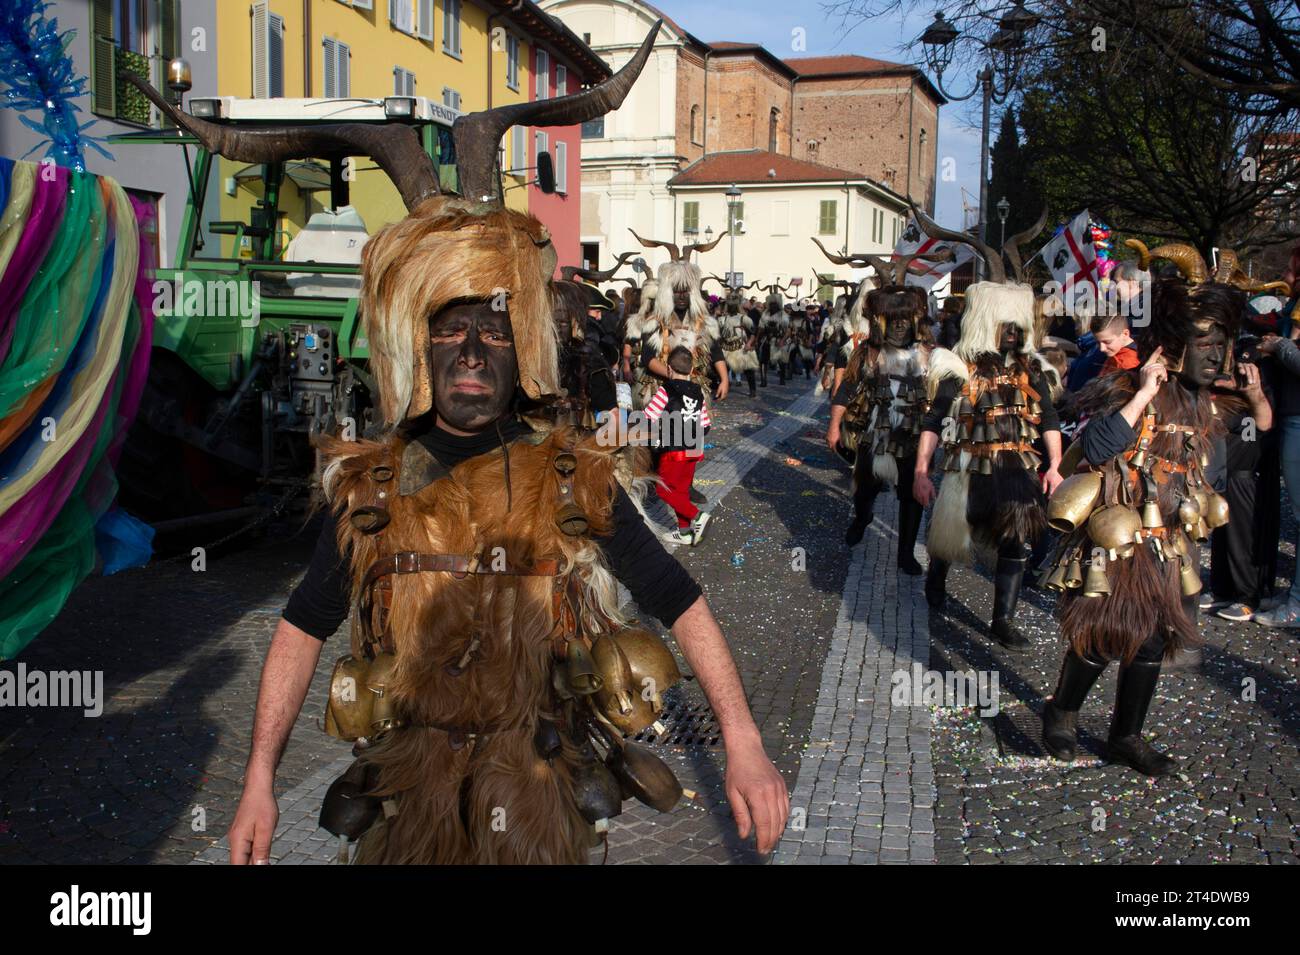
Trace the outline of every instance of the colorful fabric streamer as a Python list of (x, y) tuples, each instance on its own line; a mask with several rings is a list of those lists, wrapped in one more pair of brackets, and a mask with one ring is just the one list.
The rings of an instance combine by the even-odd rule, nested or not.
[(95, 523), (107, 512), (117, 491), (113, 468), (144, 387), (154, 320), (148, 275), (147, 244), (137, 218), (148, 209), (134, 202), (114, 180), (71, 170), (0, 158), (0, 178), (7, 201), (0, 215), (0, 659), (12, 658), (55, 617), (73, 589), (95, 566)]

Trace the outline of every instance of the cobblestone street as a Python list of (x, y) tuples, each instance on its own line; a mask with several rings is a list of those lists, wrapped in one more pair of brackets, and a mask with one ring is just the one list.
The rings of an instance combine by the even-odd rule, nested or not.
[[(1035, 642), (1028, 654), (1008, 655), (986, 638), (992, 585), (973, 570), (953, 570), (947, 610), (932, 613), (923, 600), (920, 579), (895, 574), (894, 500), (883, 494), (863, 544), (849, 551), (841, 541), (850, 510), (847, 468), (824, 447), (828, 403), (804, 378), (782, 387), (773, 379), (752, 401), (742, 385), (718, 406), (705, 462), (696, 475), (714, 516), (704, 542), (677, 554), (702, 584), (736, 656), (764, 741), (791, 789), (792, 823), (772, 859), (776, 863), (1197, 862), (1293, 862), (1300, 814), (1296, 634), (1203, 617), (1204, 666), (1163, 676), (1148, 724), (1149, 734), (1183, 761), (1183, 776), (1154, 784), (1099, 759), (1115, 683), (1111, 672), (1094, 688), (1081, 719), (1085, 757), (1068, 768), (1044, 758), (1037, 745), (1037, 711), (1053, 686), (1061, 653), (1048, 594), (1027, 589), (1023, 625)], [(102, 716), (91, 720), (71, 709), (0, 709), (0, 862), (221, 862), (241, 785), (262, 658), (285, 600), (306, 567), (316, 530), (296, 524), (209, 555), (206, 572), (192, 571), (188, 556), (82, 584), (56, 622), (21, 657), (27, 668), (103, 670), (106, 702)], [(737, 836), (724, 795), (724, 751), (716, 723), (696, 682), (690, 677), (669, 695), (666, 734), (645, 741), (675, 769), (689, 796), (669, 815), (629, 802), (611, 825), (608, 863), (762, 863)], [(272, 856), (282, 863), (330, 863), (336, 847), (314, 824), (325, 787), (350, 762), (349, 747), (320, 730), (329, 667), (346, 642), (342, 632), (329, 641), (276, 779), (282, 820)], [(893, 704), (893, 675), (920, 669), (998, 671), (999, 713), (984, 720), (975, 709)], [(654, 498), (647, 511), (666, 531), (668, 511)]]

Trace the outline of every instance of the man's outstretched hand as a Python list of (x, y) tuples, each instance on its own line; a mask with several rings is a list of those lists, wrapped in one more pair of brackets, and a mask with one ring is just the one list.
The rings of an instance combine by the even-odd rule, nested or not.
[(727, 748), (726, 793), (736, 821), (739, 835), (743, 840), (756, 831), (757, 849), (760, 854), (770, 853), (775, 847), (784, 829), (789, 813), (789, 797), (785, 781), (765, 753), (760, 740)]

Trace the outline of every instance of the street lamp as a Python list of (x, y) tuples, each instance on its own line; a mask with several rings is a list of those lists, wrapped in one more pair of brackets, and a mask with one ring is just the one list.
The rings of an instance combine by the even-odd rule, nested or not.
[(1010, 204), (1004, 195), (997, 204), (997, 210), (1001, 226), (1001, 235), (1000, 248), (1005, 245), (1005, 227), (1010, 209)]
[(711, 226), (706, 227), (705, 234), (705, 245), (711, 242), (713, 238), (713, 230)]
[[(1035, 27), (1041, 18), (1024, 7), (1024, 0), (1016, 0), (1011, 10), (999, 20), (998, 29), (985, 44), (990, 59), (976, 76), (976, 86), (964, 96), (954, 95), (943, 86), (943, 73), (951, 65), (955, 44), (961, 32), (938, 11), (935, 19), (920, 37), (927, 63), (936, 78), (936, 86), (947, 99), (959, 103), (982, 91), (982, 121), (978, 236), (983, 239), (986, 233), (988, 221), (988, 193), (989, 141), (991, 103), (1003, 104), (1014, 87), (1027, 34)], [(986, 276), (986, 265), (977, 258), (976, 267), (980, 277)]]
[(742, 190), (733, 183), (725, 192), (728, 209), (728, 219), (730, 238), (730, 263), (729, 282), (733, 282), (735, 274), (735, 239), (738, 225), (736, 216), (738, 204), (742, 195)]

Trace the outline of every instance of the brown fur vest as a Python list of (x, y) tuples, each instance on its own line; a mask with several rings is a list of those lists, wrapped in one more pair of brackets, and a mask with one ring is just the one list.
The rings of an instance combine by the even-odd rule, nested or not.
[[(447, 473), (417, 441), (334, 442), (327, 446), (326, 490), (338, 520), (340, 553), (350, 553), (354, 599), (360, 599), (364, 575), (378, 558), (401, 552), (479, 557), (483, 567), (537, 568), (540, 561), (555, 560), (551, 575), (430, 571), (390, 574), (386, 630), (398, 663), (389, 688), (405, 726), (383, 735), (362, 757), (378, 767), (378, 794), (392, 800), (398, 811), (361, 838), (358, 862), (441, 864), (491, 863), (514, 864), (584, 862), (592, 832), (575, 807), (571, 779), (578, 751), (565, 733), (563, 754), (547, 762), (538, 756), (533, 741), (539, 717), (560, 720), (550, 681), (554, 654), (576, 631), (616, 605), (614, 581), (589, 537), (565, 535), (556, 520), (562, 476), (553, 465), (562, 451), (576, 454), (572, 499), (589, 519), (591, 534), (609, 530), (615, 486), (613, 451), (566, 428), (510, 443), (508, 458), (500, 451), (466, 460)], [(348, 516), (362, 506), (381, 506), (391, 514), (391, 523), (374, 535), (356, 530)], [(354, 617), (353, 653), (362, 652), (362, 630)], [(572, 616), (558, 610), (557, 592), (568, 593)], [(440, 726), (480, 734), (466, 740)]]

